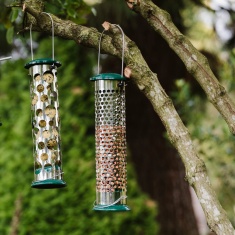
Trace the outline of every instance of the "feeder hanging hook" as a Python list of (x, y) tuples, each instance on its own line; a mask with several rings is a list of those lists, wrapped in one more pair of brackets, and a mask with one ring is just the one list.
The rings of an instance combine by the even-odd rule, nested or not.
[[(49, 13), (45, 12), (41, 12), (44, 14), (46, 14), (50, 17), (52, 28), (52, 58), (54, 61), (54, 22), (52, 17)], [(32, 60), (34, 60), (33, 49), (32, 34), (32, 23), (30, 26), (30, 40), (31, 50), (31, 54)]]
[[(122, 62), (121, 75), (123, 78), (124, 62), (124, 53), (125, 41), (125, 37), (124, 33), (122, 29), (119, 25), (115, 24), (111, 24), (114, 26), (118, 27), (122, 34)], [(98, 66), (97, 70), (98, 72), (97, 74), (101, 73), (100, 72), (100, 56), (101, 52), (100, 54), (101, 48), (101, 42), (103, 35), (106, 30), (103, 30), (99, 39), (98, 57)]]

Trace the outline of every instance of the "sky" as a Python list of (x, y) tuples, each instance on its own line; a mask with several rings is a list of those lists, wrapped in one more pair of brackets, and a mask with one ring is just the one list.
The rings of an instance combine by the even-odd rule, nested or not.
[(227, 8), (232, 7), (235, 11), (235, 0), (211, 0), (211, 3), (210, 4), (213, 9), (217, 10), (221, 7), (223, 7)]
[(215, 27), (218, 34), (218, 35), (222, 41), (227, 41), (232, 35), (231, 31), (227, 28), (227, 24), (228, 24), (230, 20), (230, 16), (228, 12), (227, 11), (222, 9), (222, 8), (229, 9), (233, 9), (235, 12), (235, 0), (206, 0), (205, 3), (211, 7), (209, 8), (211, 8), (216, 11), (215, 15), (211, 14), (207, 11), (202, 11), (200, 17), (203, 21), (205, 23), (211, 27)]

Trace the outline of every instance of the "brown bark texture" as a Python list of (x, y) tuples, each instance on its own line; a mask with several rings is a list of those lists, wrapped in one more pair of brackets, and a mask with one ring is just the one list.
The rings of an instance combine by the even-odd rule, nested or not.
[[(211, 185), (207, 174), (205, 164), (199, 157), (194, 147), (188, 131), (175, 109), (171, 100), (160, 84), (157, 75), (151, 71), (136, 44), (127, 37), (125, 37), (125, 62), (127, 66), (126, 70), (133, 81), (149, 100), (162, 122), (167, 131), (170, 141), (177, 150), (184, 164), (186, 171), (186, 178), (195, 191), (203, 209), (209, 226), (217, 235), (230, 235), (235, 234), (234, 230), (225, 212), (221, 206)], [(200, 55), (185, 39), (182, 35), (173, 34), (169, 36), (169, 44), (173, 48), (177, 48), (183, 45), (185, 49), (178, 53), (183, 57), (187, 57), (184, 63), (188, 70), (196, 78), (200, 77), (205, 79), (198, 81), (206, 92), (209, 99), (220, 112), (230, 127), (233, 133), (235, 119), (234, 116), (235, 111), (234, 106), (226, 91), (219, 83), (211, 71), (205, 58)], [(70, 21), (62, 20), (53, 15), (54, 26), (56, 35), (62, 38), (73, 40), (79, 44), (97, 49), (100, 34), (96, 29), (78, 25)], [(157, 11), (158, 8), (148, 0), (142, 0), (138, 1), (133, 1), (133, 8), (147, 19), (151, 19), (168, 31), (178, 32), (170, 19), (169, 15), (161, 10)], [(114, 25), (110, 24), (109, 35), (104, 36), (101, 44), (102, 52), (116, 56), (121, 58), (122, 39), (119, 30)], [(31, 7), (30, 1), (25, 0), (25, 11), (34, 17), (36, 22), (33, 26), (33, 30), (44, 32), (50, 34), (51, 32), (51, 22), (49, 17), (38, 9)], [(147, 17), (144, 13), (149, 6), (152, 7), (146, 11)], [(162, 33), (162, 37), (166, 40), (168, 39)], [(196, 67), (192, 66), (196, 61)], [(152, 27), (153, 25), (149, 22)]]

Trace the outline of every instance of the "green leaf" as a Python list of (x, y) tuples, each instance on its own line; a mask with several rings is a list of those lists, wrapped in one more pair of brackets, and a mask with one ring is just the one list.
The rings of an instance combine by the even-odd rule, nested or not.
[(13, 9), (11, 15), (11, 22), (13, 22), (17, 19), (19, 12), (19, 10), (17, 9)]
[(9, 27), (11, 28), (8, 28), (6, 36), (7, 42), (10, 44), (12, 44), (14, 35), (14, 27)]
[(75, 18), (76, 16), (76, 10), (71, 7), (72, 8), (68, 8), (67, 11), (68, 15), (71, 17)]

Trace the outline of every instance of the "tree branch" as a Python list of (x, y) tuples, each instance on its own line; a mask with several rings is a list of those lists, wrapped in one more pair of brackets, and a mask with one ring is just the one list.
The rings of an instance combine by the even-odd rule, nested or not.
[[(152, 103), (154, 109), (161, 119), (166, 129), (172, 143), (178, 151), (184, 163), (186, 170), (186, 177), (188, 181), (194, 188), (204, 211), (210, 228), (219, 235), (229, 235), (233, 234), (234, 230), (223, 209), (218, 201), (209, 181), (204, 163), (198, 156), (197, 152), (195, 150), (187, 128), (185, 127), (173, 105), (172, 101), (167, 95), (161, 86), (158, 80), (157, 75), (150, 70), (141, 53), (135, 43), (125, 36), (125, 57), (124, 59), (127, 66), (125, 69), (125, 74), (133, 80), (133, 81)], [(53, 18), (55, 35), (67, 39), (73, 40), (77, 43), (86, 46), (98, 49), (100, 33), (96, 29), (78, 25), (70, 21), (65, 21), (60, 19), (53, 15), (51, 15)], [(122, 52), (122, 38), (120, 34), (114, 26), (110, 23), (109, 31), (112, 35), (104, 35), (101, 45), (101, 48), (104, 53), (110, 54), (121, 58)], [(38, 31), (49, 33), (51, 32), (51, 23), (49, 17), (30, 7), (26, 3), (25, 7), (25, 11), (35, 17), (36, 21), (33, 28)], [(194, 60), (193, 56), (190, 60)]]
[(16, 199), (15, 202), (15, 209), (12, 219), (11, 226), (10, 235), (17, 235), (19, 231), (19, 227), (20, 221), (22, 210), (22, 198), (21, 194), (19, 194)]
[(140, 3), (133, 6), (133, 10), (138, 13), (148, 22), (150, 26), (164, 38), (171, 48), (178, 55), (185, 65), (187, 69), (193, 76), (198, 82), (207, 95), (209, 100), (216, 108), (220, 113), (224, 119), (227, 123), (232, 134), (235, 135), (235, 106), (225, 89), (219, 82), (211, 70), (207, 60), (191, 43), (185, 36), (180, 33), (180, 32), (173, 23), (169, 14), (161, 9), (157, 6), (150, 0), (141, 0)]

